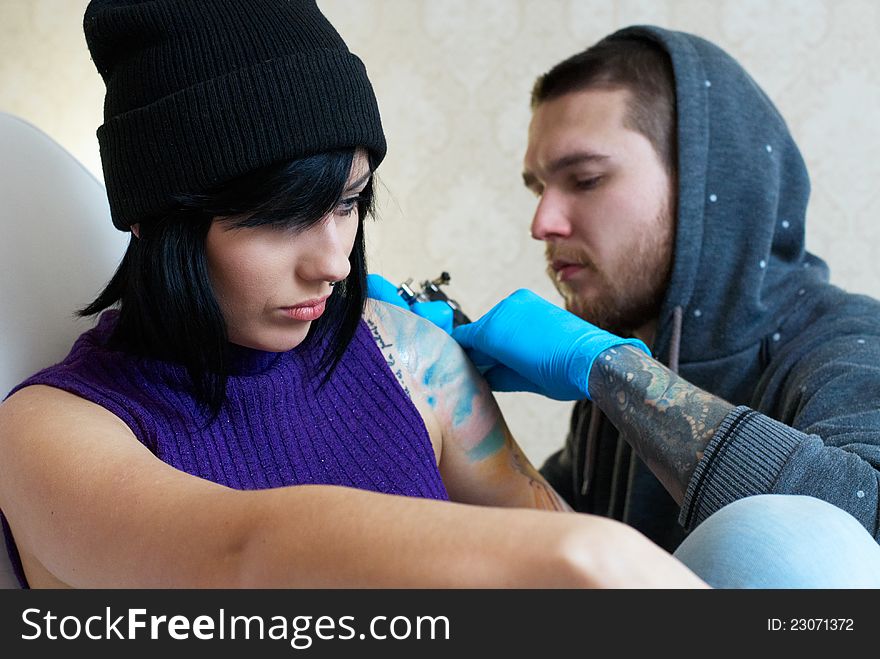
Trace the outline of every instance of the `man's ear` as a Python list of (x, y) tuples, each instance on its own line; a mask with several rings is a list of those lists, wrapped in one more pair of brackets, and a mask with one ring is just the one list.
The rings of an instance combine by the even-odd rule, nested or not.
[(139, 239), (140, 237), (140, 227), (139, 223), (135, 223), (130, 226), (130, 229), (132, 233), (135, 237)]

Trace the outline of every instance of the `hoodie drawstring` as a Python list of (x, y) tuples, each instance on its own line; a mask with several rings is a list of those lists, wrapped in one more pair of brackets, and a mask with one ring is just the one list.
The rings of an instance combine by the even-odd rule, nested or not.
[(681, 306), (676, 306), (673, 310), (673, 319), (672, 332), (669, 344), (669, 354), (668, 367), (672, 372), (677, 374), (679, 369), (679, 361), (683, 316), (683, 311)]
[[(598, 446), (599, 429), (604, 415), (600, 409), (593, 405), (591, 405), (591, 415), (585, 445), (582, 473), (581, 495), (585, 497), (588, 493), (592, 482), (595, 468), (595, 459)], [(673, 310), (672, 323), (672, 331), (669, 343), (669, 349), (668, 368), (674, 373), (678, 374), (683, 317), (683, 307), (676, 305)], [(627, 492), (631, 491), (635, 472), (635, 454), (631, 451), (628, 478)]]
[(581, 490), (581, 496), (587, 496), (595, 467), (595, 455), (598, 445), (597, 436), (602, 414), (598, 407), (591, 405), (591, 416), (588, 428), (583, 463), (583, 470)]

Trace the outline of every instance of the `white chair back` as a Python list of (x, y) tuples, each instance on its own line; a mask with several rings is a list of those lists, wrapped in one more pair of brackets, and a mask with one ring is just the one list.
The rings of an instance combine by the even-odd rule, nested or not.
[[(127, 244), (127, 236), (112, 227), (105, 188), (81, 163), (46, 134), (23, 120), (0, 112), (0, 401), (17, 384), (38, 370), (63, 359), (78, 335), (92, 325), (92, 321), (75, 318), (74, 312), (94, 299), (115, 271)], [(0, 542), (0, 587), (18, 587), (5, 548)]]

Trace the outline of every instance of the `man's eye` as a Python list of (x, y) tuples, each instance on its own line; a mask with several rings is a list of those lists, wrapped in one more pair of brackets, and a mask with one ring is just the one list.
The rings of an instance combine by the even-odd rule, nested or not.
[(580, 179), (576, 180), (575, 187), (579, 190), (589, 190), (595, 188), (601, 180), (603, 178), (601, 176), (591, 177), (592, 178)]

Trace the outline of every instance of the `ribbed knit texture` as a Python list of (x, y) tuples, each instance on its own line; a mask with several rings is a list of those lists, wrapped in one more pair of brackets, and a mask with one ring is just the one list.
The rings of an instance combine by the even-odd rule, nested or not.
[(226, 402), (217, 418), (204, 428), (206, 418), (192, 396), (184, 368), (174, 364), (139, 358), (103, 347), (117, 318), (115, 312), (104, 312), (97, 326), (80, 337), (65, 361), (37, 373), (15, 389), (38, 383), (60, 388), (107, 408), (129, 426), (139, 441), (163, 461), (183, 471), (237, 489), (259, 489), (297, 484), (323, 484), (342, 485), (380, 492), (444, 500), (448, 498), (437, 467), (432, 445), (420, 415), (395, 379), (365, 324), (361, 323), (352, 342), (325, 387), (314, 374), (324, 346), (306, 344), (287, 353), (269, 353), (241, 348), (237, 349), (238, 374), (229, 377)]
[(698, 462), (685, 494), (679, 522), (686, 530), (691, 530), (712, 514), (729, 503), (744, 497), (772, 492), (782, 469), (805, 435), (746, 406), (738, 406), (725, 417), (705, 450), (703, 459)]
[(384, 158), (386, 146), (377, 104), (365, 67), (311, 0), (92, 0), (84, 15), (84, 33), (95, 64), (106, 84), (104, 123), (97, 132), (113, 223), (121, 229), (174, 208), (174, 195), (200, 192), (261, 167), (341, 148), (365, 147), (372, 152), (374, 166)]

